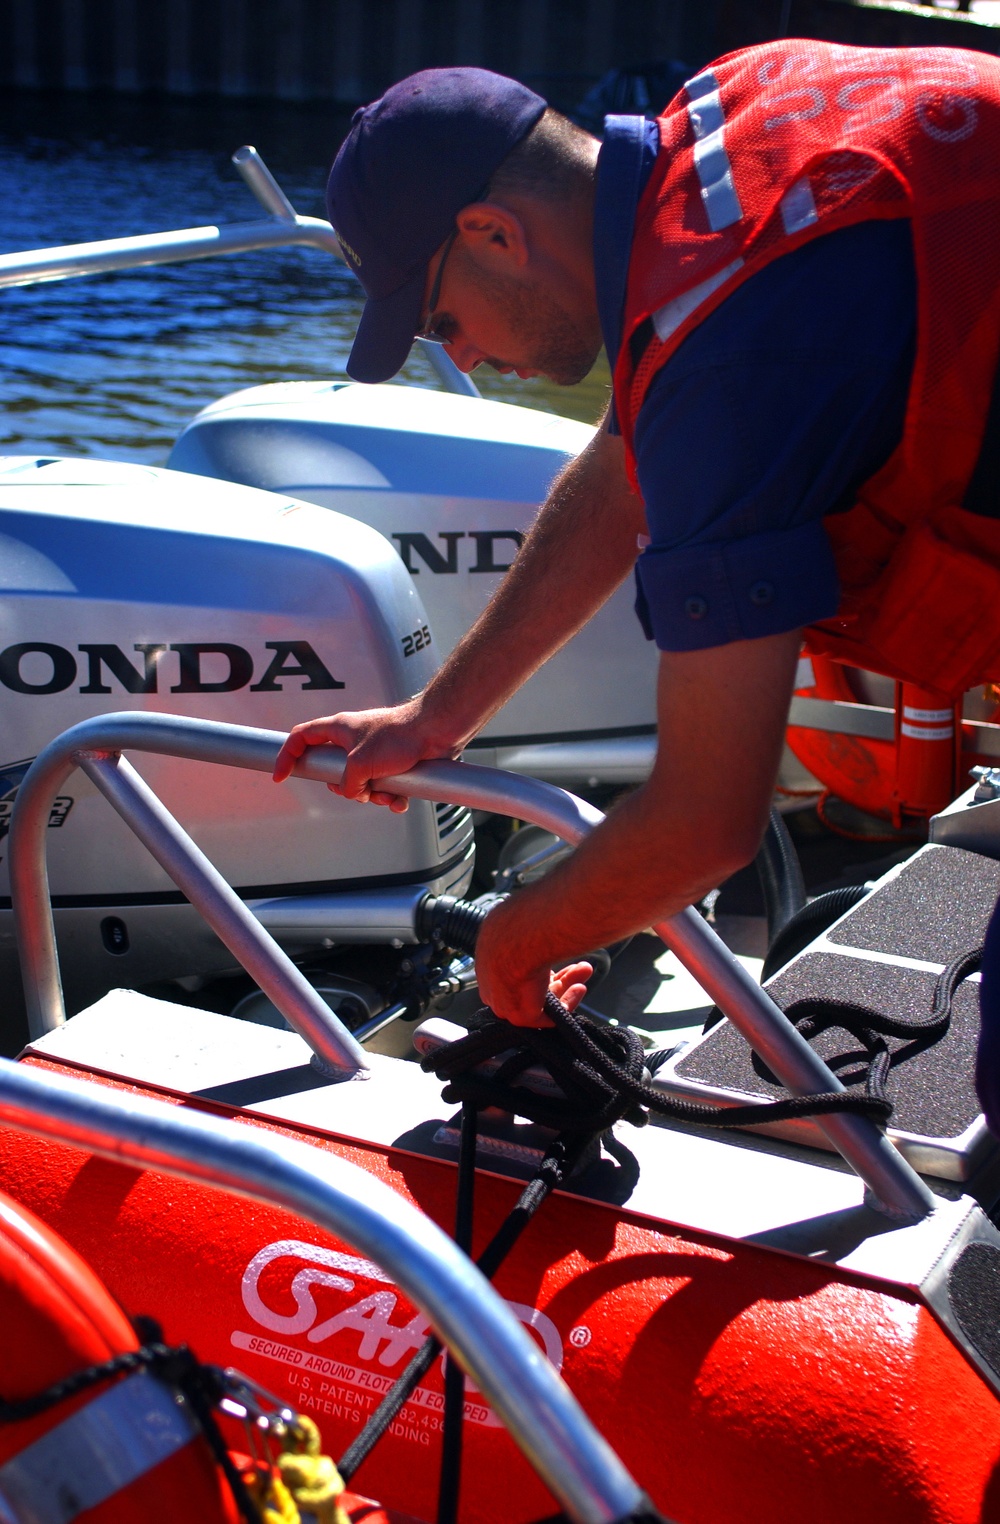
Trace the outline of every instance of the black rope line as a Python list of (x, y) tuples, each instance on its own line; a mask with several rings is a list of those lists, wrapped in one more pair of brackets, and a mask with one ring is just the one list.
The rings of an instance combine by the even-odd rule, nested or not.
[[(559, 1131), (605, 1132), (621, 1118), (643, 1126), (647, 1111), (676, 1120), (722, 1128), (739, 1128), (774, 1121), (833, 1112), (852, 1112), (884, 1123), (892, 1109), (871, 1096), (832, 1092), (724, 1108), (665, 1096), (643, 1078), (645, 1054), (638, 1036), (627, 1027), (608, 1027), (567, 1011), (551, 992), (545, 998), (544, 1009), (555, 1028), (520, 1028), (493, 1018), (462, 1039), (424, 1058), (421, 1065), (447, 1082), (443, 1097), (448, 1103), (472, 1099), (481, 1107), (493, 1105)], [(510, 1083), (536, 1064), (544, 1068), (564, 1092), (562, 1097), (541, 1095)], [(503, 1061), (492, 1076), (467, 1072), (465, 1068), (502, 1056)]]
[[(449, 1352), (445, 1361), (443, 1424), (437, 1512), (437, 1524), (457, 1524), (461, 1476), (464, 1409), (465, 1401), (465, 1372)], [(471, 1256), (472, 1244), (478, 1115), (476, 1105), (466, 1101), (462, 1109), (458, 1164), (454, 1240), (461, 1250)]]
[[(533, 1177), (526, 1185), (514, 1207), (476, 1261), (478, 1267), (488, 1279), (493, 1276), (550, 1193), (568, 1177), (591, 1138), (578, 1136), (557, 1137), (549, 1146)], [(441, 1351), (441, 1341), (432, 1333), (416, 1353), (338, 1462), (336, 1468), (347, 1485), (400, 1412)]]
[(184, 1395), (217, 1463), (225, 1475), (240, 1513), (246, 1524), (263, 1524), (262, 1517), (231, 1458), (213, 1412), (226, 1392), (220, 1368), (200, 1363), (187, 1345), (171, 1347), (159, 1342), (152, 1342), (72, 1373), (31, 1397), (15, 1401), (0, 1400), (0, 1424), (18, 1423), (37, 1416), (100, 1384), (145, 1370), (166, 1386), (176, 1389)]
[[(238, 1510), (245, 1524), (264, 1524), (264, 1518), (231, 1457), (223, 1435), (216, 1421), (213, 1411), (222, 1393), (221, 1372), (215, 1372), (214, 1368), (201, 1366), (188, 1350), (190, 1356), (193, 1372), (197, 1378), (184, 1383), (181, 1387), (188, 1399), (214, 1457), (228, 1483)], [(218, 1396), (210, 1396), (210, 1389), (204, 1378), (205, 1372), (216, 1375)]]
[(62, 1379), (34, 1396), (17, 1401), (0, 1400), (0, 1423), (18, 1423), (34, 1417), (94, 1386), (119, 1376), (152, 1367), (167, 1351), (166, 1346), (153, 1345), (122, 1353), (102, 1363), (89, 1366)]
[[(887, 1015), (856, 1002), (810, 997), (795, 1001), (786, 1008), (785, 1014), (808, 1042), (832, 1027), (846, 1030), (860, 1043), (866, 1054), (865, 1095), (892, 1112), (886, 1092), (892, 1057), (886, 1037), (901, 1037), (922, 1040), (927, 1046), (940, 1039), (949, 1029), (954, 998), (961, 983), (981, 966), (983, 948), (979, 947), (959, 955), (942, 970), (935, 983), (930, 1013), (923, 1017), (906, 1018)], [(770, 1083), (778, 1083), (759, 1055), (753, 1052), (752, 1059), (755, 1072)]]
[[(834, 1113), (860, 1114), (884, 1126), (894, 1109), (884, 1090), (891, 1060), (886, 1035), (938, 1040), (949, 1028), (953, 999), (960, 983), (981, 965), (981, 947), (954, 958), (936, 980), (931, 1012), (924, 1018), (891, 1017), (851, 1002), (811, 999), (794, 1002), (785, 1013), (807, 1040), (833, 1025), (846, 1028), (864, 1044), (870, 1060), (864, 1092), (824, 1092), (722, 1108), (663, 1095), (644, 1078), (645, 1055), (637, 1035), (626, 1027), (609, 1027), (568, 1011), (550, 991), (543, 1007), (554, 1026), (547, 1028), (512, 1027), (484, 1008), (469, 1035), (424, 1058), (421, 1065), (447, 1083), (442, 1097), (450, 1103), (472, 1100), (481, 1107), (492, 1105), (561, 1131), (603, 1132), (621, 1118), (642, 1125), (647, 1111), (675, 1120), (727, 1129)], [(544, 1069), (562, 1090), (562, 1097), (540, 1095), (516, 1083), (533, 1065)], [(492, 1059), (500, 1062), (492, 1074), (469, 1072)], [(777, 1083), (758, 1055), (753, 1055), (758, 1074)]]

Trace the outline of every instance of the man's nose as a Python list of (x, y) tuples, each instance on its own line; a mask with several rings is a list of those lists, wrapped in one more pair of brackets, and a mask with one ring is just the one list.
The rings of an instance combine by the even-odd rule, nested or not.
[(458, 368), (465, 373), (469, 373), (485, 360), (485, 354), (474, 345), (464, 340), (453, 340), (447, 347), (448, 352)]

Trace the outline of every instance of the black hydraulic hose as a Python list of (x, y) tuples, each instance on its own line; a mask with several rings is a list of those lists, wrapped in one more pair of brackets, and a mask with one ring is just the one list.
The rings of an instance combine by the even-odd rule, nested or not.
[[(428, 894), (419, 904), (415, 919), (415, 933), (420, 940), (436, 942), (455, 949), (470, 956), (474, 956), (479, 929), (483, 921), (503, 896), (493, 896), (485, 903), (459, 900), (449, 896), (435, 896)], [(583, 955), (593, 968), (590, 987), (595, 988), (610, 970), (613, 958), (628, 946), (632, 938), (626, 938), (610, 950), (603, 948), (590, 950)]]
[(806, 893), (801, 867), (796, 849), (780, 812), (772, 806), (767, 829), (755, 860), (755, 865), (765, 901), (769, 945), (773, 944), (775, 940), (806, 904)]
[[(437, 1524), (457, 1524), (462, 1466), (465, 1384), (464, 1372), (449, 1352), (445, 1361), (443, 1425), (437, 1516)], [(472, 1250), (478, 1111), (473, 1103), (465, 1102), (462, 1109), (454, 1238), (457, 1245), (471, 1258)]]
[[(769, 943), (776, 937), (806, 903), (805, 886), (796, 849), (780, 813), (772, 807), (767, 829), (755, 862), (766, 904)], [(426, 895), (417, 910), (415, 930), (420, 941), (437, 941), (470, 955), (474, 953), (479, 928), (492, 906), (441, 896)]]
[(869, 891), (864, 885), (851, 885), (832, 890), (817, 897), (806, 904), (784, 925), (770, 943), (761, 974), (762, 983), (773, 975), (822, 932), (866, 897)]
[(452, 897), (427, 895), (421, 902), (416, 913), (415, 932), (420, 941), (436, 941), (470, 956), (474, 954), (479, 928), (492, 906), (456, 899)]

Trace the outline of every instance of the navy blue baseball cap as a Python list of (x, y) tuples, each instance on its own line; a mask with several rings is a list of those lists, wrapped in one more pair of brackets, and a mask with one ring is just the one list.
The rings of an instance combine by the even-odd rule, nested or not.
[(347, 368), (354, 380), (381, 383), (396, 374), (405, 362), (421, 319), (428, 261), (453, 230), (458, 212), (482, 195), (498, 166), (541, 118), (547, 102), (517, 81), (476, 67), (423, 70), (392, 86), (381, 99), (357, 111), (329, 175), (326, 209), (348, 263), (368, 294)]

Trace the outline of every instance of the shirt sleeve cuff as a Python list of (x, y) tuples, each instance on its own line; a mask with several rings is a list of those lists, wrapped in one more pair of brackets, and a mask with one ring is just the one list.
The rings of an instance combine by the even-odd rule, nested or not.
[(662, 651), (703, 650), (731, 642), (787, 632), (835, 615), (839, 600), (839, 586), (832, 549), (820, 519), (791, 529), (770, 532), (735, 541), (701, 544), (675, 549), (650, 545), (636, 562), (641, 624)]

